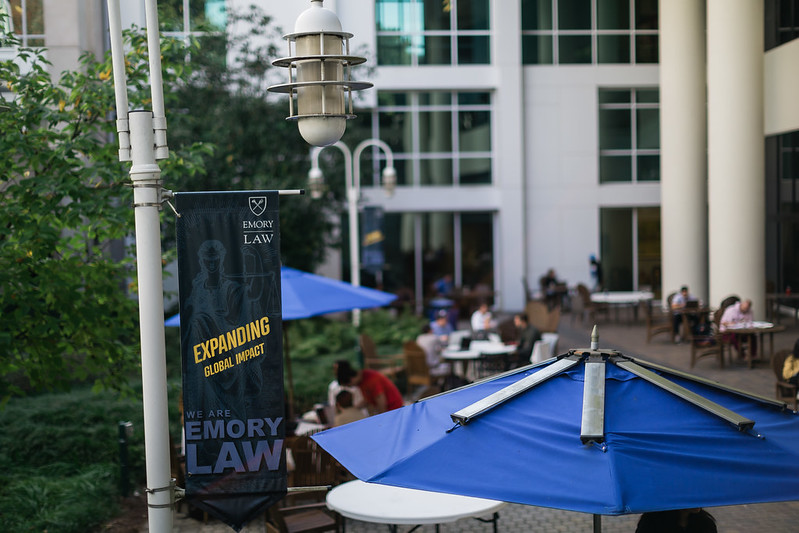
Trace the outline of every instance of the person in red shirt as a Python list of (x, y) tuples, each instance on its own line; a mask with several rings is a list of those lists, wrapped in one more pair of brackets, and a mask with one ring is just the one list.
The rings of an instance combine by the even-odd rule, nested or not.
[(377, 414), (402, 407), (404, 404), (402, 396), (396, 386), (384, 375), (377, 371), (369, 369), (356, 370), (346, 361), (339, 361), (337, 367), (337, 381), (344, 386), (358, 386), (362, 392), (367, 409), (371, 415)]

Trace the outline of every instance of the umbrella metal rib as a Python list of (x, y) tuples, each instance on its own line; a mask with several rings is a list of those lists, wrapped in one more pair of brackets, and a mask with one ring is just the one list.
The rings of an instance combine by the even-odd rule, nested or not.
[(514, 383), (450, 415), (454, 422), (464, 426), (474, 418), (518, 395), (534, 387), (552, 377), (576, 365), (581, 360), (578, 358), (563, 358), (553, 363), (549, 366)]
[(689, 390), (644, 367), (631, 358), (626, 357), (613, 350), (600, 350), (593, 347), (589, 350), (572, 350), (568, 353), (556, 358), (556, 361), (542, 369), (480, 400), (469, 405), (450, 415), (455, 424), (465, 425), (480, 415), (548, 380), (572, 368), (580, 362), (585, 360), (585, 377), (583, 393), (583, 402), (580, 439), (583, 443), (604, 441), (605, 377), (605, 364), (609, 362), (694, 405), (734, 425), (741, 431), (748, 431), (754, 426), (755, 422)]

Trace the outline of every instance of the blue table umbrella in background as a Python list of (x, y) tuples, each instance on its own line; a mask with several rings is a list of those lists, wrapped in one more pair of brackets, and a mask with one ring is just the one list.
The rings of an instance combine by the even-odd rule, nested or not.
[[(349, 283), (283, 266), (281, 272), (282, 319), (284, 323), (284, 356), (288, 381), (289, 405), (293, 404), (293, 379), (290, 360), (286, 321), (357, 309), (366, 309), (388, 305), (396, 299), (396, 295), (365, 287), (356, 287)], [(176, 314), (165, 321), (165, 326), (179, 327), (180, 323), (180, 315)]]
[(601, 516), (740, 504), (799, 500), (799, 417), (784, 404), (662, 366), (629, 357), (613, 350), (600, 350), (594, 342), (591, 349), (573, 350), (544, 362), (493, 377), (395, 410), (313, 435), (314, 439), (362, 481), (504, 501), (594, 514), (594, 531), (601, 530)]

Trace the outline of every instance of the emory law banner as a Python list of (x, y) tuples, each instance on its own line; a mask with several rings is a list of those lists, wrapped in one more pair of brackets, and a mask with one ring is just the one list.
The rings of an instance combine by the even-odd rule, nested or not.
[(208, 512), (238, 531), (250, 520), (281, 499), (286, 493), (286, 466), (281, 459), (285, 434), (281, 320), (279, 209), (278, 191), (232, 192), (179, 193), (174, 196), (179, 217), (177, 224), (183, 400), (186, 460), (186, 498), (189, 503)]

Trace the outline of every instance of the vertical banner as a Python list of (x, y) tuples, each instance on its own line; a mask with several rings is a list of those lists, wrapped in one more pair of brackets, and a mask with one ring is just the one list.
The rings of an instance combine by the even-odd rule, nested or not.
[(281, 458), (285, 434), (281, 320), (279, 210), (278, 191), (233, 192), (178, 193), (174, 196), (179, 217), (177, 224), (182, 369), (183, 373), (183, 421), (186, 449), (186, 499), (192, 505), (204, 510), (239, 531), (244, 525), (286, 495), (286, 467)]
[(372, 206), (366, 206), (363, 211), (363, 221), (361, 227), (361, 267), (375, 275), (381, 272), (384, 266), (384, 255), (383, 244), (385, 237), (383, 230), (383, 225), (384, 213), (382, 207)]

